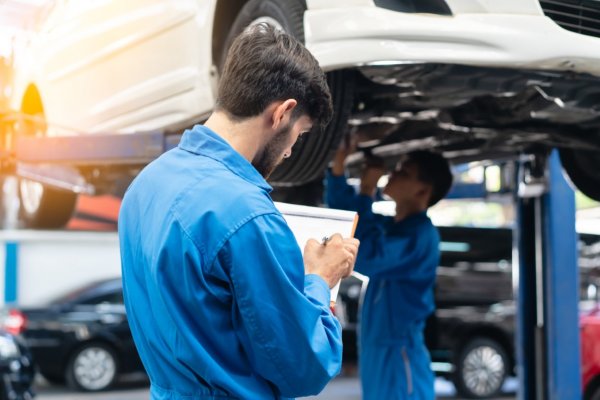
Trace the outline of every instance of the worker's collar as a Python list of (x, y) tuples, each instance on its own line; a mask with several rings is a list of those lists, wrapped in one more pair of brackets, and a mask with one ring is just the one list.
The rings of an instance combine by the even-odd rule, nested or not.
[(391, 217), (389, 220), (389, 224), (388, 229), (392, 232), (397, 231), (402, 231), (407, 228), (419, 225), (424, 219), (426, 220), (430, 218), (427, 215), (427, 211), (422, 211), (410, 215), (403, 219), (399, 221), (394, 221)]
[(178, 146), (180, 148), (191, 153), (208, 157), (222, 163), (235, 174), (270, 193), (272, 188), (250, 162), (239, 153), (219, 135), (204, 125), (196, 125), (190, 130), (185, 131)]

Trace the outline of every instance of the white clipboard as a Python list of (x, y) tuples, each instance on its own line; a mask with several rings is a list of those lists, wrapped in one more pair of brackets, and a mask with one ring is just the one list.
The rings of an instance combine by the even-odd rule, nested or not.
[[(355, 211), (350, 211), (317, 207), (312, 207), (279, 202), (275, 202), (275, 205), (282, 214), (288, 225), (292, 231), (302, 252), (306, 243), (311, 238), (319, 241), (336, 233), (340, 234), (345, 238), (354, 237), (355, 230), (358, 220), (358, 215)], [(331, 306), (335, 303), (339, 289), (340, 281), (331, 290)]]

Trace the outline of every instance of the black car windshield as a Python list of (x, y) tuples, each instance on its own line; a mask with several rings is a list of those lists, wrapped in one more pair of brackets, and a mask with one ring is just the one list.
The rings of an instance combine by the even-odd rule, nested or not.
[(105, 297), (105, 295), (114, 292), (121, 292), (121, 280), (120, 279), (113, 279), (97, 281), (73, 290), (61, 295), (50, 302), (50, 305), (61, 305), (71, 303), (79, 303), (84, 302), (88, 303), (89, 299), (97, 297)]

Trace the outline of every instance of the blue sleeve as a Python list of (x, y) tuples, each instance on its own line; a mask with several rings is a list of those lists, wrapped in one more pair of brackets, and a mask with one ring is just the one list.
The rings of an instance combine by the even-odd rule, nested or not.
[(424, 272), (421, 266), (425, 260), (437, 251), (438, 246), (433, 230), (421, 229), (410, 234), (400, 235), (388, 235), (382, 224), (372, 219), (363, 219), (361, 214), (362, 223), (357, 228), (356, 236), (361, 242), (355, 266), (355, 271), (371, 277), (394, 279), (418, 279), (420, 273)]
[(290, 229), (280, 215), (272, 214), (254, 218), (240, 228), (229, 240), (221, 251), (219, 259), (227, 261), (237, 306), (236, 317), (240, 339), (257, 373), (277, 387), (284, 397), (297, 397), (318, 394), (340, 370), (342, 357), (341, 326), (329, 309), (330, 291), (326, 282), (320, 276), (304, 274), (304, 264), (300, 250)]
[[(357, 193), (354, 187), (349, 185), (345, 176), (334, 176), (329, 169), (326, 173), (326, 182), (325, 203), (331, 208), (341, 209), (345, 210), (361, 212), (361, 202), (359, 199), (362, 197), (369, 197)], [(378, 188), (374, 197), (378, 201), (383, 199), (382, 194)]]
[(328, 170), (326, 174), (326, 186), (325, 201), (328, 206), (327, 207), (352, 211), (357, 211), (358, 204), (357, 203), (357, 195), (353, 187), (348, 184), (345, 176), (335, 176)]

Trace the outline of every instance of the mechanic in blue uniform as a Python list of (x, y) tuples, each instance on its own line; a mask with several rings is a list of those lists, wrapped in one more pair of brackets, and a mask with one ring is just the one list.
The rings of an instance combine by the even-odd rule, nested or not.
[(383, 193), (396, 202), (395, 218), (373, 214), (372, 206), (379, 178), (386, 172), (380, 163), (367, 163), (361, 179), (359, 193), (346, 183), (344, 163), (351, 146), (343, 146), (336, 154), (327, 178), (326, 201), (330, 207), (357, 211), (360, 217), (356, 233), (361, 245), (356, 261), (355, 271), (370, 277), (361, 310), (359, 334), (359, 368), (364, 400), (424, 399), (434, 399), (434, 376), (430, 366), (430, 357), (424, 342), (423, 331), (426, 318), (434, 311), (434, 287), (439, 257), (439, 234), (426, 213), (427, 209), (444, 197), (451, 186), (452, 178), (448, 163), (442, 156), (427, 151), (418, 151), (407, 154), (390, 174)]
[(270, 198), (271, 188), (265, 179), (282, 160), (290, 155), (298, 136), (311, 130), (312, 124), (325, 123), (332, 114), (331, 99), (324, 74), (311, 54), (295, 39), (266, 25), (254, 25), (233, 42), (221, 77), (216, 109), (205, 123), (185, 132), (177, 148), (164, 154), (141, 171), (129, 188), (123, 200), (119, 218), (119, 231), (125, 304), (134, 340), (151, 382), (150, 396), (152, 400), (281, 399), (318, 393), (341, 368), (341, 327), (329, 309), (330, 289), (339, 279), (351, 274), (358, 247), (357, 239), (343, 239), (338, 233), (325, 243), (310, 240), (305, 247), (303, 256), (294, 236)]

